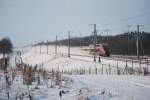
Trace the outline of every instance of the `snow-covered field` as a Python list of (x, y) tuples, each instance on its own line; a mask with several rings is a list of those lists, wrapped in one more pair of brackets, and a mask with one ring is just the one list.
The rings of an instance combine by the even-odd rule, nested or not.
[[(61, 100), (59, 96), (59, 91), (62, 90), (66, 92), (62, 95), (62, 100), (150, 100), (150, 76), (136, 75), (117, 75), (112, 73), (116, 73), (116, 67), (117, 63), (113, 60), (109, 60), (101, 58), (101, 63), (99, 62), (93, 62), (93, 58), (80, 56), (75, 56), (71, 55), (70, 59), (67, 56), (67, 47), (63, 46), (59, 46), (57, 52), (57, 56), (55, 53), (55, 47), (53, 46), (49, 46), (49, 51), (47, 55), (46, 50), (47, 50), (46, 46), (42, 46), (41, 49), (41, 54), (39, 50), (39, 46), (36, 47), (27, 47), (25, 53), (22, 48), (23, 55), (22, 53), (22, 59), (24, 63), (34, 66), (36, 65), (41, 66), (47, 70), (50, 71), (53, 69), (61, 72), (64, 71), (72, 71), (84, 69), (88, 72), (83, 75), (77, 74), (72, 75), (68, 74), (64, 74), (61, 76), (69, 81), (64, 81), (64, 86), (60, 87), (62, 88), (57, 87), (53, 88), (48, 87), (44, 84), (39, 86), (39, 89), (34, 89), (30, 91), (33, 96), (33, 100)], [(88, 51), (81, 50), (83, 49), (79, 47), (75, 47), (71, 48), (71, 54), (85, 55), (90, 56), (91, 56)], [(14, 93), (17, 93), (22, 90), (26, 91), (27, 87), (18, 84), (21, 84), (17, 82), (14, 82), (11, 91), (17, 91)], [(121, 68), (125, 68), (126, 64), (125, 62), (119, 61), (118, 62), (118, 67)], [(105, 73), (107, 68), (109, 68), (108, 64), (109, 65), (111, 65), (112, 74), (108, 75)], [(4, 100), (7, 98), (1, 95), (0, 94), (0, 99)], [(139, 67), (139, 63), (135, 63), (133, 67)], [(89, 70), (90, 68), (93, 72), (89, 75)], [(97, 69), (98, 74), (95, 73), (95, 69)], [(1, 89), (3, 86), (2, 81), (1, 83)], [(129, 68), (131, 64), (132, 63), (128, 63)], [(104, 71), (102, 75), (102, 67)], [(143, 66), (141, 67), (145, 66), (147, 65), (141, 65)], [(14, 99), (16, 98), (12, 98), (10, 99)], [(19, 85), (14, 85), (17, 84)], [(2, 92), (1, 90), (0, 93)]]
[[(63, 98), (65, 100), (101, 100), (105, 99), (114, 100), (149, 100), (150, 98), (150, 77), (148, 76), (125, 75), (118, 76), (116, 75), (65, 75), (63, 76), (69, 77), (72, 81), (69, 88), (68, 89), (69, 93), (64, 95)], [(44, 64), (43, 67), (48, 70), (54, 69), (59, 70), (71, 70), (85, 68), (83, 69), (96, 68), (102, 68), (102, 63), (105, 69), (105, 67), (109, 64), (113, 66), (116, 66), (116, 61), (104, 59), (102, 57), (101, 61), (101, 63), (97, 62), (95, 63), (93, 62), (93, 58), (77, 56), (73, 56), (71, 55), (71, 59), (67, 57), (68, 48), (64, 46), (60, 47), (60, 45), (57, 50), (58, 55), (55, 55), (55, 47), (50, 45), (49, 49), (49, 53), (47, 56), (46, 52), (47, 48), (43, 46), (41, 50), (42, 53), (40, 55), (39, 47), (33, 48), (28, 52), (22, 56), (24, 62), (32, 65), (39, 64)], [(75, 47), (71, 48), (71, 54), (86, 55), (89, 55), (88, 51), (85, 51), (78, 47)], [(122, 68), (126, 67), (126, 62), (118, 61), (118, 66)], [(50, 98), (54, 98), (59, 100), (58, 94), (58, 90), (54, 97), (48, 97)], [(139, 67), (139, 63), (137, 63), (133, 65), (135, 66), (133, 67)], [(131, 67), (131, 63), (128, 63), (128, 66)], [(141, 66), (145, 66), (147, 65), (143, 65)], [(50, 95), (51, 94), (47, 95), (50, 96)]]
[[(101, 57), (101, 62), (102, 63), (98, 62), (98, 56), (97, 58), (97, 62), (95, 62), (94, 64), (92, 55), (89, 54), (89, 51), (82, 50), (84, 49), (84, 47), (80, 48), (81, 47), (72, 47), (70, 53), (72, 54), (70, 59), (66, 56), (68, 56), (68, 48), (65, 46), (58, 46), (57, 52), (57, 56), (55, 53), (55, 46), (49, 46), (48, 49), (48, 53), (47, 55), (47, 50), (46, 46), (42, 46), (41, 49), (41, 54), (40, 51), (40, 47), (38, 46), (34, 47), (27, 48), (30, 50), (22, 56), (23, 61), (28, 64), (33, 65), (39, 64), (40, 65), (44, 65), (44, 69), (45, 68), (48, 70), (54, 69), (65, 70), (83, 69), (87, 69), (92, 68), (90, 69), (95, 69), (95, 67), (99, 69), (103, 68), (101, 67), (108, 68), (110, 65), (112, 70), (113, 68), (115, 72), (117, 69), (117, 65), (120, 68), (124, 69), (126, 66), (129, 67), (137, 68), (141, 68), (145, 67), (146, 69), (147, 65), (146, 64), (142, 64), (139, 62), (134, 63), (128, 62), (127, 63), (123, 61), (118, 61), (111, 59), (107, 59), (103, 57)], [(83, 56), (76, 56), (78, 55), (85, 55)]]
[(83, 96), (83, 98), (92, 97), (96, 99), (88, 99), (91, 100), (149, 100), (150, 98), (150, 93), (149, 95), (150, 87), (150, 81), (149, 77), (131, 76), (117, 76), (97, 75), (87, 75), (79, 76), (81, 75), (77, 75), (73, 76), (67, 76), (73, 79), (73, 85), (71, 90), (76, 90), (83, 89), (84, 92), (83, 93), (81, 97)]

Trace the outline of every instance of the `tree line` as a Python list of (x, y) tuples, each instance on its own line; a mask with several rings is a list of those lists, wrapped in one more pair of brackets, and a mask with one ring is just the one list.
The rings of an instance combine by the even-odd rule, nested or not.
[[(150, 41), (150, 33), (148, 32), (142, 32), (138, 34), (137, 35), (137, 32), (132, 32), (128, 33), (124, 33), (117, 35), (102, 36), (100, 35), (97, 36), (97, 43), (103, 43), (107, 44), (110, 49), (111, 53), (111, 54), (128, 55), (136, 55), (136, 50), (137, 50), (136, 46), (137, 36), (138, 35), (139, 39), (139, 54), (142, 55), (150, 55), (150, 43), (149, 45)], [(75, 37), (70, 39), (70, 42), (71, 46), (90, 46), (88, 45), (93, 44), (94, 38), (92, 34), (91, 36), (79, 37)], [(61, 40), (57, 41), (57, 44), (60, 45), (68, 45), (68, 39), (63, 39), (65, 40)], [(52, 42), (43, 42), (37, 43), (40, 45), (45, 45), (56, 44), (56, 42), (54, 41)]]

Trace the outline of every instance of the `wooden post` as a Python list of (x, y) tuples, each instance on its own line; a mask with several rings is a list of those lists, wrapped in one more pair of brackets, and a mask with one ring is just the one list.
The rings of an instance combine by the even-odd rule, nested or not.
[(97, 67), (95, 67), (95, 72), (97, 76)]
[(147, 59), (147, 72), (148, 70), (148, 63), (149, 65), (148, 60), (148, 56)]
[(132, 60), (132, 74), (134, 70), (133, 69), (133, 57)]
[(103, 63), (102, 65), (102, 75), (103, 73)]
[(41, 43), (40, 45), (40, 55), (41, 53)]
[(106, 67), (106, 73), (108, 76), (108, 72)]
[(110, 65), (109, 63), (109, 76), (111, 74), (111, 70)]
[(47, 49), (47, 55), (48, 53), (48, 48), (49, 50), (48, 45), (49, 44), (46, 45)]
[(142, 72), (141, 63), (141, 58), (139, 58), (139, 62), (140, 72)]
[(89, 68), (89, 74), (91, 74), (91, 68)]
[(120, 72), (118, 66), (118, 59), (117, 61), (117, 75), (120, 75)]
[(86, 74), (86, 71), (84, 66), (84, 74)]
[(56, 35), (55, 46), (55, 58), (57, 55), (57, 37)]
[(99, 62), (101, 62), (100, 55), (99, 57)]
[(71, 46), (70, 40), (71, 42), (70, 37), (70, 32), (72, 31), (68, 31), (68, 56), (70, 59), (70, 44)]
[(128, 68), (127, 61), (126, 59), (126, 64), (124, 72), (127, 74)]

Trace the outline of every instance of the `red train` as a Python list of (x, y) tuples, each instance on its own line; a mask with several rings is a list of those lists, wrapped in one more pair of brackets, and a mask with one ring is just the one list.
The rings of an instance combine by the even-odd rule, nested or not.
[[(110, 52), (109, 48), (107, 44), (103, 44), (99, 43), (101, 44), (96, 44), (96, 53), (101, 56), (108, 57), (110, 56)], [(92, 45), (90, 45), (90, 50), (91, 48), (93, 52), (94, 49), (94, 46)]]

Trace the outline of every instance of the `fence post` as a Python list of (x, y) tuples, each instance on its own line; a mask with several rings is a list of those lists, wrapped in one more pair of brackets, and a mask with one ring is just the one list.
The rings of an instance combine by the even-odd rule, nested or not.
[(142, 72), (141, 63), (141, 58), (139, 59), (140, 61), (139, 62), (140, 72)]
[(124, 75), (126, 73), (127, 75), (127, 59), (126, 62), (125, 68), (123, 72)]
[(89, 74), (91, 74), (91, 68), (89, 66)]
[(103, 73), (103, 63), (102, 65), (102, 75)]
[(148, 70), (148, 56), (147, 58), (147, 72)]
[(85, 65), (84, 67), (84, 74), (86, 74)]
[(106, 67), (106, 73), (108, 76), (108, 72)]
[(62, 70), (62, 74), (65, 74), (63, 72), (63, 68)]
[(73, 73), (73, 70), (72, 68), (70, 74), (71, 72), (71, 76)]
[(126, 75), (128, 73), (128, 69), (127, 60), (126, 61)]
[(109, 76), (111, 74), (111, 70), (110, 65), (109, 63)]
[(132, 74), (134, 70), (133, 69), (133, 57), (132, 60)]
[(120, 71), (118, 65), (118, 59), (117, 61), (117, 75), (120, 75)]
[(77, 68), (77, 70), (77, 75), (79, 72)]
[(97, 67), (95, 67), (95, 72), (97, 76)]

